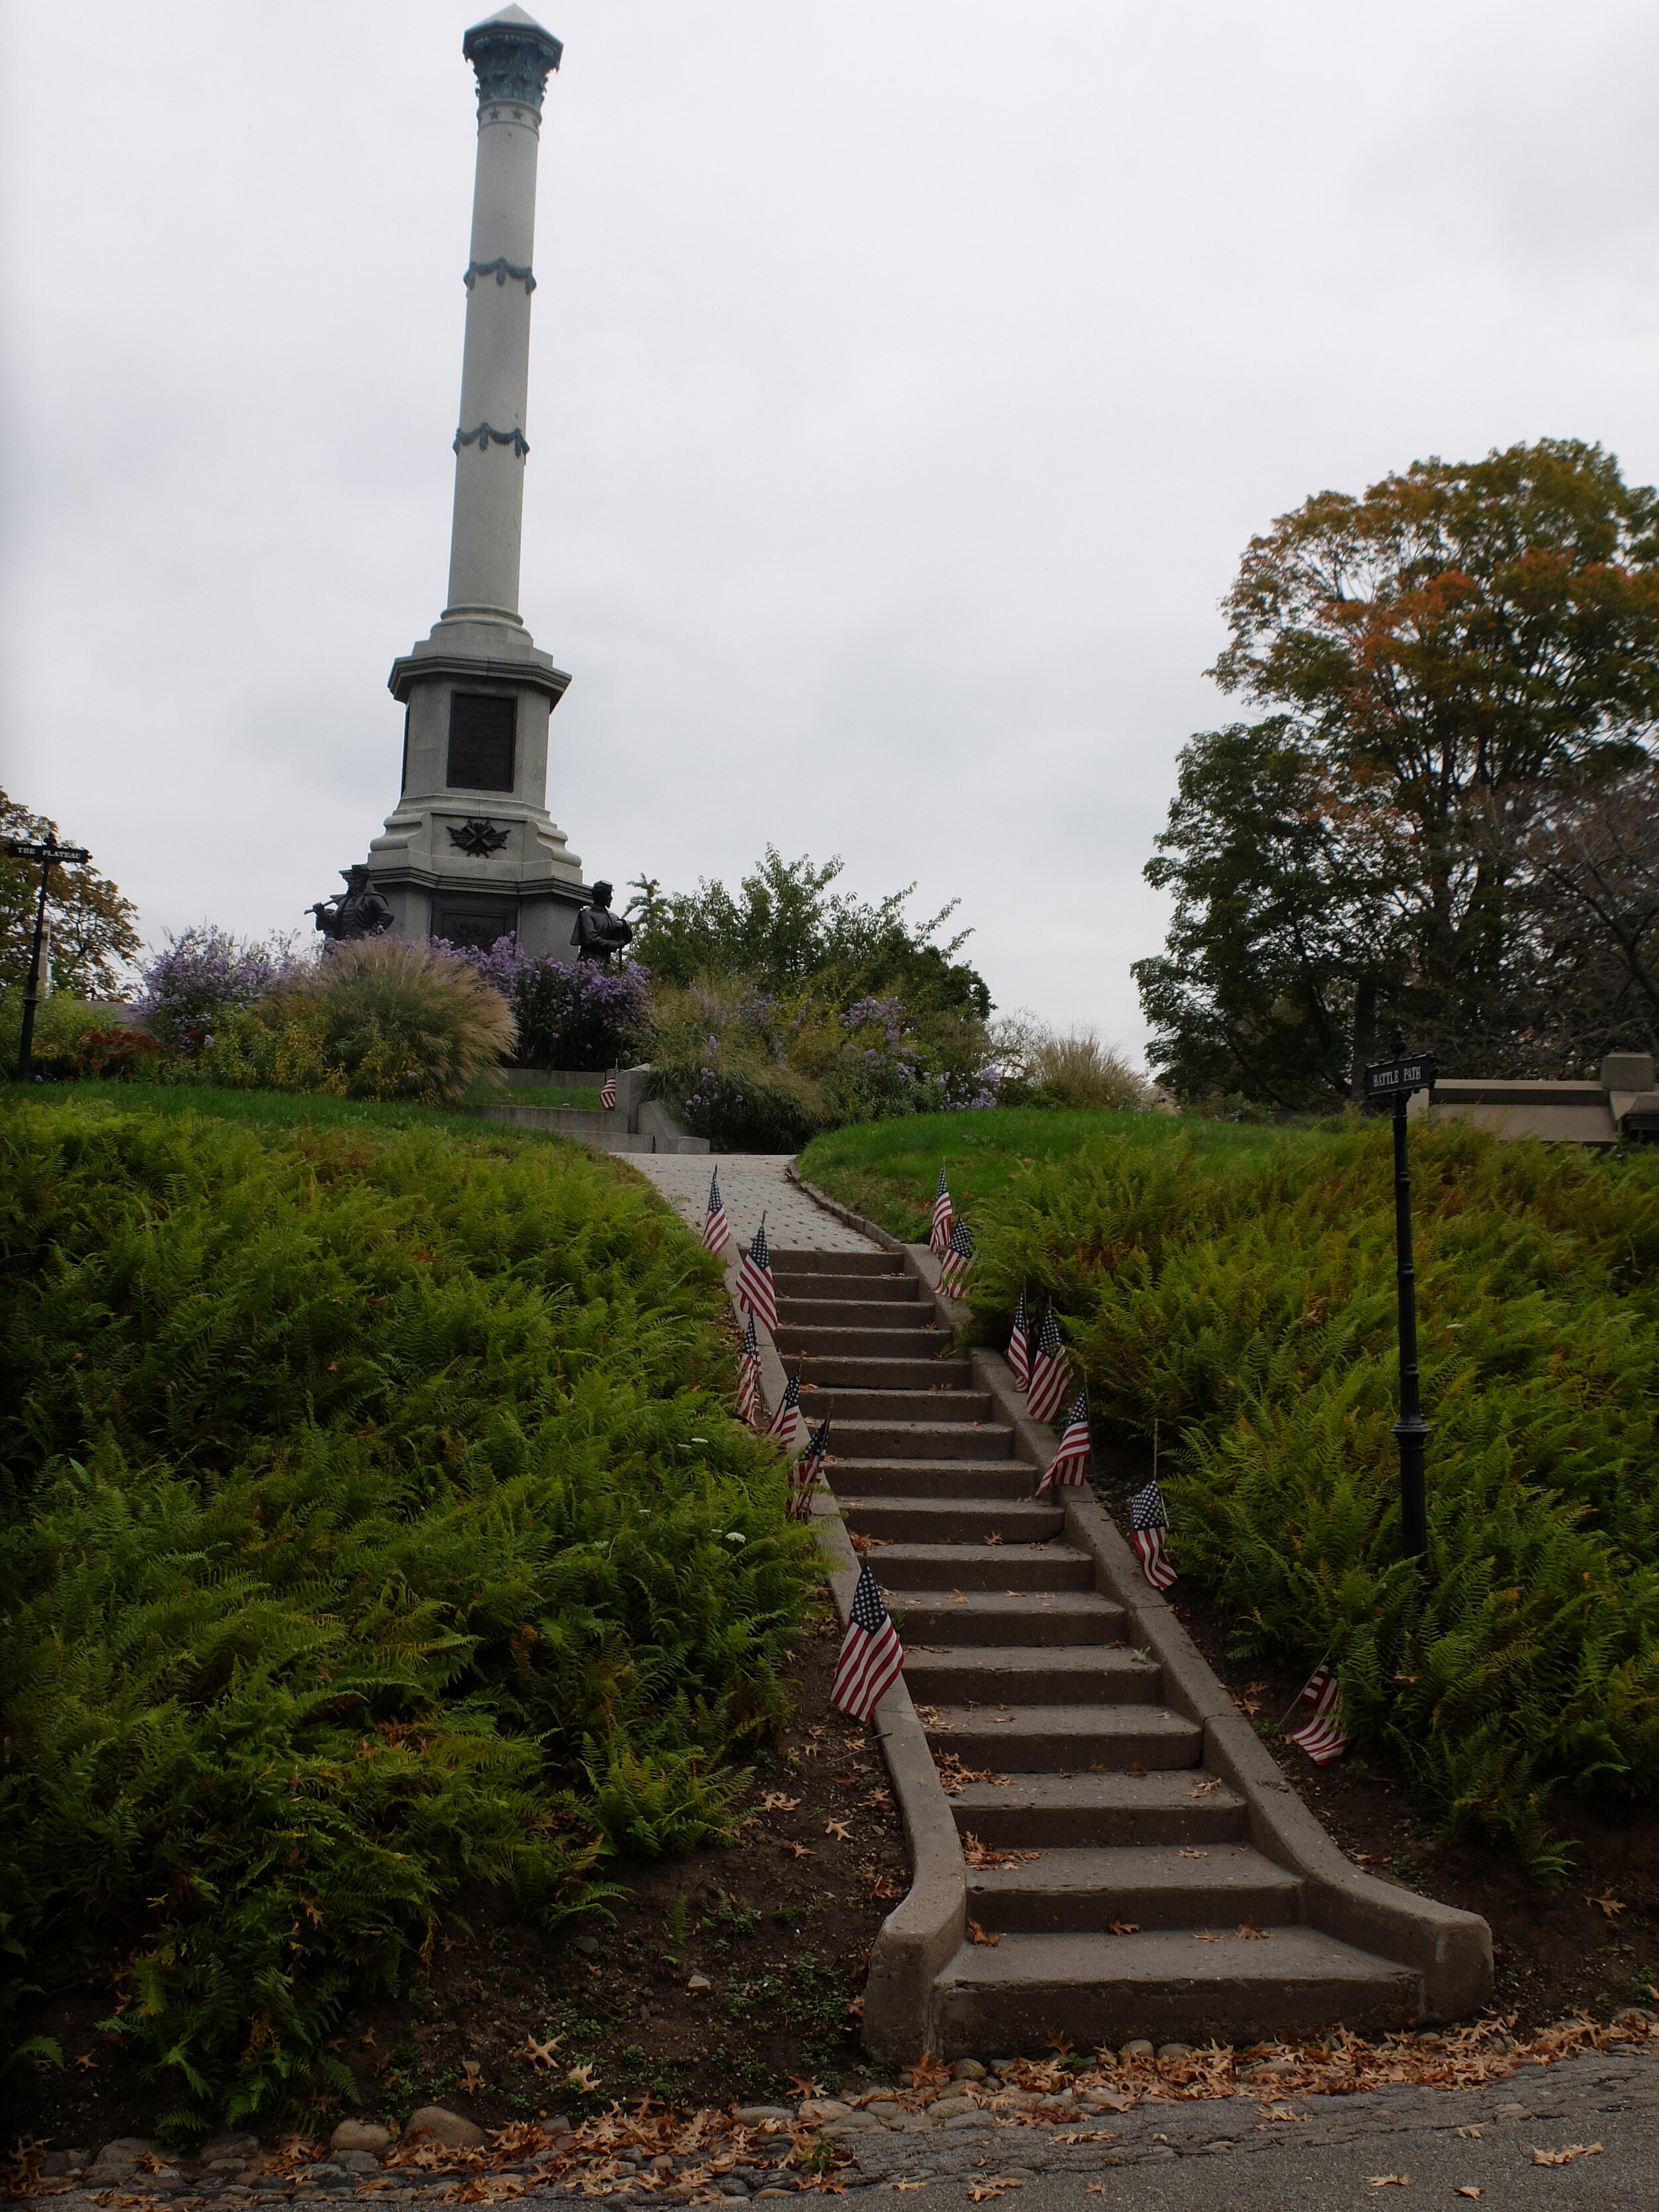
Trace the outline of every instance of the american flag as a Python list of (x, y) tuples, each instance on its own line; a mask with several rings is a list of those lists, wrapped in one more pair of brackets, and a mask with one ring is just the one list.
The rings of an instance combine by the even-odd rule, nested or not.
[(1053, 1306), (1049, 1305), (1032, 1352), (1028, 1389), (1028, 1410), (1034, 1420), (1050, 1422), (1060, 1411), (1069, 1382), (1069, 1365)]
[(1170, 1524), (1167, 1508), (1158, 1483), (1152, 1480), (1130, 1498), (1131, 1541), (1139, 1557), (1145, 1578), (1156, 1591), (1166, 1590), (1177, 1577), (1177, 1571), (1167, 1553), (1164, 1535)]
[(1090, 1426), (1086, 1389), (1080, 1389), (1072, 1407), (1056, 1453), (1037, 1486), (1037, 1496), (1052, 1488), (1085, 1484), (1091, 1447)]
[(617, 1085), (615, 1074), (607, 1076), (600, 1090), (599, 1101), (601, 1109), (608, 1110), (615, 1109), (617, 1103)]
[(738, 1418), (753, 1426), (758, 1401), (759, 1379), (761, 1361), (755, 1321), (751, 1315), (747, 1323), (740, 1350), (736, 1410)]
[(777, 1327), (776, 1295), (763, 1217), (742, 1263), (736, 1285), (738, 1305), (750, 1312), (769, 1333), (775, 1334)]
[(800, 1377), (799, 1372), (788, 1378), (767, 1433), (781, 1439), (786, 1449), (792, 1449), (799, 1440), (802, 1419), (800, 1409)]
[(946, 1251), (954, 1218), (952, 1204), (947, 1184), (945, 1167), (941, 1165), (933, 1212), (929, 1245), (933, 1255), (943, 1258)]
[(729, 1226), (720, 1190), (717, 1170), (712, 1174), (706, 1215), (702, 1235), (703, 1247), (717, 1255), (724, 1255), (729, 1249), (730, 1240)]
[(1322, 1766), (1341, 1756), (1352, 1741), (1340, 1724), (1340, 1687), (1334, 1669), (1327, 1660), (1320, 1662), (1296, 1702), (1311, 1705), (1310, 1717), (1290, 1735), (1288, 1740), (1304, 1751), (1313, 1762)]
[(1023, 1391), (1027, 1388), (1030, 1375), (1030, 1349), (1029, 1340), (1029, 1324), (1024, 1289), (1022, 1285), (1012, 1325), (1007, 1358), (1017, 1387)]
[(957, 1218), (951, 1229), (939, 1278), (939, 1289), (942, 1295), (959, 1299), (975, 1256), (975, 1240), (966, 1221)]
[(903, 1648), (890, 1620), (877, 1581), (867, 1564), (862, 1565), (830, 1696), (832, 1705), (858, 1720), (866, 1722), (902, 1672)]
[(817, 1485), (821, 1480), (827, 1458), (827, 1444), (830, 1424), (828, 1418), (810, 1431), (805, 1449), (790, 1468), (787, 1514), (792, 1520), (805, 1521), (811, 1518), (812, 1499)]

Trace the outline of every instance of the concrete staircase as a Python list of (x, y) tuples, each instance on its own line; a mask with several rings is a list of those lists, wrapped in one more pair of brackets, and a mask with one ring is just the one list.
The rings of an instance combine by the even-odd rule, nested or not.
[(773, 1252), (780, 1314), (775, 1344), (786, 1372), (799, 1371), (807, 1418), (833, 1417), (830, 1478), (846, 1524), (878, 1577), (908, 1649), (904, 1676), (968, 1848), (967, 1917), (985, 1941), (965, 1940), (938, 1974), (927, 2008), (936, 2050), (947, 2056), (1039, 2051), (1056, 2032), (1083, 2045), (1132, 2039), (1243, 2041), (1341, 2024), (1362, 2033), (1403, 2026), (1423, 2008), (1420, 1973), (1308, 1925), (1304, 1878), (1255, 1848), (1245, 1796), (1205, 1763), (1206, 1728), (1166, 1705), (1164, 1668), (1136, 1644), (1128, 1610), (1100, 1591), (1095, 1559), (1065, 1540), (1065, 1510), (1032, 1498), (1036, 1470), (1015, 1454), (1015, 1429), (937, 1322), (933, 1297), (899, 1252)]

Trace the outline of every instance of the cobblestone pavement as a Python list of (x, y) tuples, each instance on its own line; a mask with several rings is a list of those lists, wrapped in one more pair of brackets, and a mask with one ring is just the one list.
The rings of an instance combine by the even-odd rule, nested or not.
[[(836, 2172), (835, 2193), (860, 2201), (926, 2193), (943, 2212), (1012, 2197), (1021, 2212), (1093, 2212), (1098, 2197), (1154, 2212), (1208, 2212), (1224, 2190), (1230, 2212), (1394, 2204), (1390, 2186), (1453, 2207), (1478, 2199), (1492, 2212), (1529, 2212), (1535, 2207), (1655, 2212), (1659, 2206), (1659, 2038), (1645, 2045), (1588, 2052), (1478, 2088), (1451, 2090), (1394, 2087), (1345, 2096), (1266, 2097), (1257, 2090), (1182, 2101), (1146, 2100), (1124, 2114), (1079, 2108), (1074, 2116), (988, 2124), (977, 2111), (939, 2120), (913, 2111), (890, 2123), (869, 2109), (829, 2129), (856, 2162)], [(615, 2159), (557, 2183), (545, 2177), (546, 2154), (505, 2172), (429, 2174), (399, 2167), (351, 2172), (331, 2162), (301, 2175), (253, 2172), (233, 2184), (106, 2172), (103, 2188), (46, 2182), (58, 2212), (107, 2212), (156, 2200), (225, 2212), (275, 2197), (307, 2208), (354, 2197), (379, 2205), (505, 2203), (526, 2209), (603, 2197), (641, 2204), (804, 2193), (799, 2174), (779, 2163), (791, 2146), (787, 2124), (769, 2135), (760, 2125), (725, 2171), (711, 2175), (706, 2150), (682, 2183), (674, 2170), (695, 2161), (668, 2158), (637, 2177)]]
[(794, 1155), (641, 1154), (629, 1156), (629, 1164), (652, 1180), (689, 1222), (700, 1231), (705, 1216), (711, 1173), (718, 1170), (723, 1202), (736, 1242), (747, 1245), (764, 1212), (769, 1242), (781, 1250), (843, 1251), (872, 1249), (868, 1240), (836, 1219), (787, 1179), (786, 1171)]

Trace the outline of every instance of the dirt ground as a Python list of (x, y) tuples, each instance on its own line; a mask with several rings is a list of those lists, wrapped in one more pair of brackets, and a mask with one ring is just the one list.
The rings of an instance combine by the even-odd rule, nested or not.
[[(629, 1892), (611, 1911), (550, 1936), (507, 1917), (489, 1892), (461, 1898), (438, 1932), (429, 1979), (345, 2022), (333, 2046), (357, 2078), (356, 2110), (398, 2119), (434, 2101), (492, 2127), (563, 2114), (577, 2123), (619, 2098), (709, 2106), (821, 2091), (850, 2094), (888, 2076), (861, 2057), (857, 2013), (869, 1949), (882, 1919), (908, 1886), (908, 1862), (874, 1735), (830, 1712), (827, 1693), (840, 1635), (827, 1601), (794, 1655), (795, 1721), (757, 1760), (733, 1839), (681, 1861), (611, 1869)], [(1606, 2021), (1631, 2005), (1659, 2003), (1659, 1818), (1608, 1823), (1569, 1799), (1547, 1808), (1552, 1827), (1572, 1845), (1571, 1873), (1550, 1887), (1529, 1882), (1511, 1860), (1475, 1843), (1443, 1844), (1413, 1811), (1387, 1762), (1352, 1756), (1322, 1771), (1278, 1736), (1273, 1747), (1286, 1778), (1358, 1864), (1489, 1920), (1498, 1971), (1495, 2006), (1524, 2034), (1581, 2009)], [(69, 2064), (27, 2079), (4, 2134), (30, 2130), (57, 2148), (149, 2133), (159, 2102), (132, 2061), (94, 2026), (111, 2008), (107, 1985), (64, 1992), (27, 2027), (60, 2041)], [(1249, 1718), (1276, 1723), (1302, 1685), (1290, 1674), (1232, 1658), (1227, 1624), (1198, 1593), (1177, 1583), (1175, 1610)], [(270, 2120), (322, 2135), (354, 2100), (327, 2097)], [(1110, 1504), (1122, 1480), (1146, 1473), (1125, 1467), (1103, 1486)]]
[[(1240, 1708), (1270, 1742), (1283, 1774), (1350, 1857), (1372, 1873), (1486, 1918), (1493, 1931), (1497, 2010), (1517, 2014), (1516, 2033), (1540, 2028), (1582, 2009), (1606, 2020), (1630, 2007), (1659, 2003), (1659, 1816), (1646, 1811), (1621, 1822), (1608, 1821), (1572, 1798), (1557, 1795), (1543, 1808), (1548, 1827), (1571, 1850), (1566, 1878), (1548, 1886), (1529, 1881), (1511, 1856), (1479, 1841), (1444, 1842), (1409, 1806), (1398, 1770), (1383, 1757), (1348, 1754), (1322, 1771), (1272, 1728), (1297, 1698), (1305, 1676), (1234, 1657), (1231, 1623), (1199, 1592), (1180, 1581), (1169, 1593), (1174, 1610)], [(1105, 1471), (1100, 1494), (1126, 1528), (1125, 1494), (1148, 1479), (1151, 1467), (1125, 1458)], [(1172, 1531), (1170, 1550), (1179, 1565), (1179, 1534)]]
[[(827, 1601), (794, 1654), (795, 1720), (756, 1762), (752, 1786), (732, 1841), (662, 1865), (611, 1867), (630, 1893), (603, 1917), (590, 1916), (551, 1937), (511, 1918), (487, 1891), (461, 1899), (438, 1932), (430, 1979), (346, 2022), (333, 2047), (357, 2077), (359, 2111), (402, 2119), (420, 2105), (439, 2102), (487, 2127), (562, 2113), (576, 2120), (620, 2097), (722, 2106), (732, 2099), (765, 2100), (809, 2078), (830, 2093), (876, 2078), (860, 2056), (857, 2014), (870, 1947), (881, 1921), (908, 1887), (908, 1860), (874, 1735), (830, 1711), (827, 1695), (841, 1634)], [(108, 1987), (75, 1990), (43, 2009), (27, 2031), (58, 2039), (69, 2066), (35, 2073), (3, 2131), (33, 2130), (58, 2148), (149, 2133), (158, 2101), (133, 2063), (93, 2027), (112, 2007)], [(324, 2135), (352, 2100), (329, 2097), (280, 2117), (287, 2124)]]

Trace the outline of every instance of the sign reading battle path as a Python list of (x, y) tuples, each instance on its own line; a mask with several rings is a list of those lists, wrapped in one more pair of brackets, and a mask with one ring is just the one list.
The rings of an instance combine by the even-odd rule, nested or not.
[(1364, 1073), (1365, 1096), (1369, 1103), (1403, 1099), (1415, 1091), (1427, 1089), (1431, 1092), (1437, 1077), (1437, 1064), (1433, 1054), (1419, 1054), (1367, 1066)]

